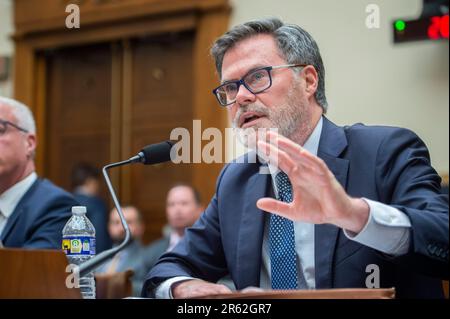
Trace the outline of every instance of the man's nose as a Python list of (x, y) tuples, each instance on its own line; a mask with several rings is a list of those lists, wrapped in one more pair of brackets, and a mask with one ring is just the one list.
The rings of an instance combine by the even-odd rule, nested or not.
[(236, 96), (236, 103), (239, 105), (245, 105), (254, 102), (256, 98), (256, 95), (249, 91), (244, 85), (240, 85), (239, 88), (238, 92)]

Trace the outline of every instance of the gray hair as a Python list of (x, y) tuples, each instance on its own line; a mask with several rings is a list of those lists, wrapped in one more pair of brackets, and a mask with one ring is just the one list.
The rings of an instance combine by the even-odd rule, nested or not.
[(259, 34), (270, 34), (274, 36), (281, 54), (289, 64), (306, 64), (314, 66), (318, 74), (318, 86), (315, 95), (316, 101), (322, 108), (325, 113), (328, 106), (325, 94), (325, 72), (323, 63), (318, 46), (310, 34), (300, 27), (293, 24), (286, 24), (276, 18), (266, 18), (268, 19), (254, 20), (238, 25), (234, 27), (216, 40), (211, 49), (211, 54), (215, 61), (216, 70), (221, 78), (221, 72), (223, 60), (225, 53), (240, 41)]
[(0, 96), (0, 104), (4, 104), (10, 107), (14, 116), (16, 117), (17, 121), (17, 125), (26, 130), (30, 133), (36, 134), (36, 127), (33, 115), (29, 107), (22, 103), (18, 101), (13, 99)]

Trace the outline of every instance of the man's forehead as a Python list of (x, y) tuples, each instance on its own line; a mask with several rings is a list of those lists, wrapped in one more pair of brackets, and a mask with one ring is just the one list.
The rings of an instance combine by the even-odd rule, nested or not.
[(180, 186), (176, 186), (171, 189), (168, 194), (168, 200), (180, 199), (178, 198), (181, 197), (184, 199), (186, 197), (190, 197), (190, 196), (194, 197), (194, 192), (191, 187), (183, 185), (178, 185)]
[(14, 114), (12, 109), (11, 106), (10, 106), (6, 104), (2, 104), (0, 101), (0, 119), (16, 123), (18, 119), (16, 117)]
[(239, 42), (225, 53), (222, 65), (222, 81), (236, 79), (249, 71), (258, 67), (267, 66), (279, 63), (284, 63), (285, 60), (281, 56), (275, 40), (272, 35), (266, 34), (254, 36), (243, 40)]

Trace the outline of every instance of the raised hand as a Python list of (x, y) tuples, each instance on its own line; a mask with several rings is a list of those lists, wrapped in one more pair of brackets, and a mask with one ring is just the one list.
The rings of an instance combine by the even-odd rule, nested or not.
[(273, 131), (267, 131), (266, 141), (272, 142), (258, 141), (258, 150), (268, 156), (268, 160), (288, 175), (292, 185), (293, 199), (291, 203), (284, 202), (271, 198), (263, 198), (257, 201), (257, 207), (262, 210), (279, 215), (294, 221), (302, 221), (316, 224), (329, 223), (356, 233), (360, 232), (366, 223), (369, 215), (369, 206), (364, 200), (350, 197), (336, 179), (323, 160), (307, 151), (299, 145)]

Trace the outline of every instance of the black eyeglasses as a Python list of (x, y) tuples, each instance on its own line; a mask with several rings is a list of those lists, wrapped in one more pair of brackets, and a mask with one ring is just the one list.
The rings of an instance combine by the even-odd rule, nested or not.
[(219, 103), (223, 106), (227, 106), (233, 104), (236, 100), (240, 85), (244, 85), (245, 88), (253, 94), (257, 94), (262, 92), (266, 90), (271, 87), (272, 83), (271, 71), (274, 69), (285, 68), (299, 67), (303, 67), (308, 66), (305, 64), (289, 64), (287, 65), (271, 66), (259, 68), (251, 71), (244, 75), (240, 80), (234, 81), (228, 81), (213, 90), (213, 93), (216, 97)]
[(9, 125), (23, 132), (28, 133), (29, 131), (9, 121), (4, 120), (0, 119), (0, 135), (2, 135), (6, 133), (8, 125)]

